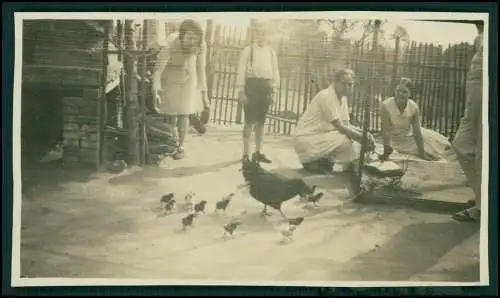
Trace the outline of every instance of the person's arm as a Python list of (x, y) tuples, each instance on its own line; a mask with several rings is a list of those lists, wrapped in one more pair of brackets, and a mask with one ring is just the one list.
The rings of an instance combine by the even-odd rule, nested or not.
[(361, 144), (363, 136), (361, 132), (354, 128), (346, 125), (339, 119), (331, 120), (331, 124), (341, 133), (345, 135), (349, 138)]
[(275, 91), (279, 90), (280, 86), (280, 77), (278, 60), (276, 52), (271, 47), (271, 51), (273, 66), (273, 73), (272, 86)]
[(203, 103), (205, 108), (209, 106), (207, 93), (208, 87), (207, 89), (206, 68), (206, 58), (207, 48), (205, 42), (202, 42), (200, 52), (197, 57), (197, 71), (198, 81), (199, 87), (202, 93), (202, 97)]
[(164, 47), (161, 49), (156, 58), (156, 61), (153, 73), (153, 89), (155, 93), (162, 89), (161, 82), (161, 77), (164, 70), (170, 58), (173, 44), (177, 36), (173, 34), (168, 37)]
[(340, 116), (340, 107), (338, 103), (335, 98), (327, 98), (325, 94), (317, 94), (322, 97), (317, 98), (320, 108), (323, 114), (324, 119), (328, 122), (332, 124), (340, 133), (345, 135), (349, 138), (357, 142), (361, 143), (362, 139), (362, 134), (348, 125), (346, 125), (341, 121)]
[(390, 114), (385, 105), (381, 105), (380, 112), (381, 124), (383, 140), (384, 147), (392, 147), (392, 140), (391, 129), (392, 125), (390, 117)]
[(246, 77), (246, 70), (249, 52), (250, 47), (245, 47), (240, 54), (238, 61), (236, 77), (236, 95), (240, 94), (240, 92), (244, 90), (244, 88)]
[(417, 108), (411, 120), (413, 131), (414, 137), (417, 147), (418, 152), (420, 156), (425, 157), (425, 152), (423, 138), (421, 129), (420, 116), (419, 109)]
[(202, 92), (206, 92), (208, 88), (207, 88), (206, 67), (206, 58), (207, 48), (205, 43), (203, 42), (199, 53), (197, 57), (197, 70), (198, 82), (200, 89)]

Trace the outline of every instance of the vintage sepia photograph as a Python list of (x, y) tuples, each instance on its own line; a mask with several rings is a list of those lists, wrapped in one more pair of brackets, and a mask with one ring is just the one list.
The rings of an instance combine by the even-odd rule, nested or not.
[(12, 263), (12, 286), (70, 285), (196, 285), (405, 286), (476, 286), (489, 284), (488, 263), (488, 17), (488, 13), (368, 12), (324, 12), (126, 13), (15, 13), (15, 72), (13, 128), (14, 201)]

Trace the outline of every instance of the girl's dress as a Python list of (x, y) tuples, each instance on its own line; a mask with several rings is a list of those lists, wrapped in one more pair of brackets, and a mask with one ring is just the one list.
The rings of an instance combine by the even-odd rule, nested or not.
[(186, 55), (182, 52), (178, 32), (167, 36), (166, 46), (160, 51), (155, 71), (155, 84), (160, 84), (162, 91), (160, 95), (161, 102), (157, 103), (157, 107), (160, 113), (172, 116), (194, 114), (203, 110), (202, 92), (207, 90), (206, 76), (205, 71), (206, 61), (206, 47), (204, 43), (198, 53)]
[[(412, 119), (419, 110), (419, 108), (415, 101), (409, 100), (403, 112), (401, 112), (396, 103), (395, 97), (390, 97), (381, 103), (388, 113), (391, 126), (391, 134), (392, 146), (397, 152), (405, 154), (419, 156), (418, 148), (413, 134)], [(427, 154), (441, 160), (448, 159), (450, 152), (451, 145), (448, 139), (444, 136), (433, 130), (421, 127), (421, 129), (424, 145), (424, 149)]]

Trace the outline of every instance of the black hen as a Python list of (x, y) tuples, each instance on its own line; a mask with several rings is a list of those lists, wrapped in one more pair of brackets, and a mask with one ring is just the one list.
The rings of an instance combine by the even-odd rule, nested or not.
[(264, 204), (263, 214), (267, 214), (267, 205), (279, 211), (284, 218), (288, 220), (287, 216), (282, 212), (281, 207), (282, 203), (291, 199), (299, 195), (302, 197), (308, 197), (314, 194), (315, 187), (309, 187), (301, 178), (286, 178), (270, 172), (264, 169), (257, 163), (250, 161), (244, 161), (242, 167), (243, 176), (249, 187), (249, 191), (251, 196), (258, 201)]

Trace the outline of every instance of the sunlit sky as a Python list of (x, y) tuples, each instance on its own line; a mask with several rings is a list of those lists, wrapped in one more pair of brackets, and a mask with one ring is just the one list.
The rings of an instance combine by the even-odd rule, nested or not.
[[(410, 40), (418, 42), (428, 42), (445, 46), (452, 44), (463, 42), (472, 42), (474, 39), (477, 33), (475, 26), (470, 24), (447, 23), (437, 22), (413, 21), (401, 21), (388, 21), (383, 25), (383, 29), (387, 32), (393, 32), (397, 25), (404, 27), (407, 31), (410, 37)], [(250, 24), (248, 19), (227, 18), (225, 19), (218, 19), (213, 22), (223, 25), (236, 26), (242, 29), (246, 28)], [(348, 38), (358, 39), (362, 34), (362, 28), (357, 28), (345, 36)], [(206, 22), (201, 22), (205, 25)]]
[[(477, 33), (475, 26), (471, 24), (436, 22), (408, 20), (392, 18), (383, 23), (382, 29), (387, 40), (398, 25), (406, 29), (408, 33), (410, 41), (426, 43), (431, 43), (445, 47), (451, 44), (455, 44), (463, 42), (467, 42), (472, 43)], [(228, 28), (236, 28), (237, 36), (242, 36), (245, 40), (246, 30), (250, 23), (250, 16), (243, 16), (240, 14), (231, 14), (227, 13), (222, 16), (216, 16), (211, 19), (216, 23)], [(355, 40), (359, 39), (363, 33), (363, 27), (360, 25), (347, 33), (344, 37)], [(207, 20), (207, 16), (201, 16), (201, 18), (194, 17), (192, 18), (198, 20), (203, 27), (206, 28)], [(169, 22), (180, 22), (184, 17), (178, 18), (168, 17)], [(265, 23), (265, 19), (259, 21)], [(301, 19), (302, 15), (297, 17)], [(306, 19), (310, 17), (306, 15)], [(286, 17), (283, 19), (291, 19)]]

